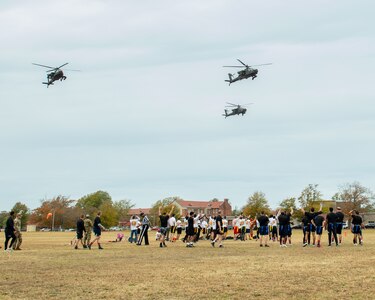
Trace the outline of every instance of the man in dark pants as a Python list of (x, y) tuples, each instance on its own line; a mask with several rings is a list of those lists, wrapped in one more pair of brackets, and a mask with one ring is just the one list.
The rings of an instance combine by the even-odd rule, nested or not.
[(330, 212), (327, 214), (326, 218), (328, 233), (329, 245), (327, 246), (331, 246), (332, 238), (332, 232), (336, 245), (337, 246), (338, 246), (338, 242), (336, 230), (336, 225), (337, 217), (336, 213), (333, 212), (333, 208), (331, 206), (329, 209)]
[(149, 245), (148, 236), (148, 231), (150, 224), (148, 217), (142, 211), (140, 215), (140, 216), (142, 219), (142, 228), (137, 244), (139, 247), (142, 243), (144, 237), (145, 240), (145, 245)]
[(159, 209), (160, 227), (160, 235), (161, 233), (160, 240), (160, 247), (167, 247), (165, 243), (166, 235), (167, 233), (168, 221), (172, 212), (173, 212), (174, 207), (173, 205), (169, 214), (166, 214), (166, 212), (161, 213), (162, 206), (160, 206)]
[(11, 238), (11, 241), (9, 246), (9, 250), (13, 250), (13, 244), (16, 240), (15, 230), (14, 225), (14, 215), (15, 215), (14, 211), (11, 211), (9, 216), (6, 222), (5, 231), (5, 239), (4, 250), (5, 252), (8, 248), (8, 243)]
[(193, 243), (195, 235), (194, 228), (194, 212), (190, 212), (190, 215), (188, 219), (188, 224), (186, 234), (187, 232), (187, 240), (186, 247), (193, 247)]
[(341, 244), (342, 240), (342, 232), (344, 220), (344, 214), (342, 212), (340, 207), (337, 207), (336, 212), (337, 217), (336, 228), (336, 232), (338, 236), (339, 244)]
[(317, 247), (321, 247), (321, 237), (323, 232), (324, 222), (325, 220), (323, 216), (322, 215), (318, 215), (313, 219), (311, 220), (312, 224), (316, 227)]

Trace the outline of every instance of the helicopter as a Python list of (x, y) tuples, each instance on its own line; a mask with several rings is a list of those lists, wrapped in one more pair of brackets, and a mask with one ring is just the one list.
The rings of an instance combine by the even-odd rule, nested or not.
[(227, 102), (226, 103), (230, 105), (228, 105), (225, 107), (230, 107), (232, 111), (230, 113), (228, 109), (224, 109), (224, 114), (222, 115), (226, 117), (224, 118), (230, 117), (228, 116), (238, 115), (242, 114), (242, 116), (247, 112), (247, 108), (244, 107), (251, 104), (254, 104), (252, 103), (245, 104), (243, 105), (235, 104)]
[(253, 81), (257, 76), (258, 70), (251, 67), (267, 65), (271, 65), (273, 63), (269, 63), (263, 64), (250, 66), (242, 62), (241, 60), (237, 59), (243, 66), (222, 66), (225, 67), (241, 68), (245, 67), (245, 69), (238, 71), (238, 76), (234, 78), (234, 74), (229, 73), (228, 76), (229, 76), (229, 80), (225, 80), (225, 82), (229, 82), (229, 85), (234, 82), (244, 79), (250, 78), (251, 77)]
[[(43, 67), (51, 69), (46, 71), (48, 73), (47, 76), (47, 82), (42, 82), (42, 83), (47, 85), (47, 89), (49, 86), (54, 84), (54, 81), (61, 80), (59, 81), (66, 80), (67, 77), (66, 77), (61, 69), (63, 67), (67, 65), (69, 63), (66, 63), (58, 67), (52, 67), (35, 63), (31, 63), (34, 65)], [(80, 71), (78, 70), (69, 70), (72, 71)]]

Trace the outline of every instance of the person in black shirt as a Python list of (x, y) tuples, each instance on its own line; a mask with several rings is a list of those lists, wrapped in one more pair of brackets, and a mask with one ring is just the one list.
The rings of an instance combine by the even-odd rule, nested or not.
[[(309, 226), (309, 221), (307, 217), (305, 215), (302, 219), (303, 229), (303, 244), (304, 244), (308, 242), (309, 245), (310, 243), (310, 239), (311, 235), (309, 231), (307, 229)], [(307, 240), (306, 238), (307, 235)]]
[(188, 220), (188, 224), (186, 232), (188, 236), (187, 239), (186, 247), (193, 247), (193, 242), (195, 234), (194, 227), (194, 211), (190, 212)]
[(76, 238), (74, 244), (74, 248), (77, 249), (78, 249), (78, 244), (80, 241), (83, 247), (84, 247), (82, 240), (83, 238), (83, 232), (85, 231), (84, 222), (84, 215), (81, 215), (79, 219), (77, 221), (77, 225), (76, 234), (77, 232)]
[(167, 247), (165, 243), (165, 239), (167, 232), (168, 223), (169, 217), (172, 213), (174, 208), (174, 206), (173, 204), (171, 210), (169, 214), (166, 214), (166, 212), (161, 213), (162, 206), (159, 207), (160, 228), (160, 235), (161, 233), (160, 240), (160, 247)]
[(311, 221), (313, 225), (314, 225), (316, 229), (316, 233), (317, 237), (316, 236), (317, 247), (321, 247), (321, 236), (323, 231), (324, 221), (324, 217), (320, 215), (318, 215), (313, 219)]
[(263, 247), (263, 243), (262, 242), (264, 238), (265, 243), (264, 247), (269, 247), (268, 243), (267, 245), (268, 239), (269, 230), (268, 228), (269, 218), (265, 215), (266, 214), (262, 211), (260, 216), (258, 217), (259, 227), (260, 243), (260, 247)]
[(340, 245), (342, 241), (342, 232), (344, 221), (344, 214), (342, 212), (340, 207), (337, 207), (336, 212), (337, 217), (336, 226), (336, 232), (338, 237), (339, 243)]
[(215, 220), (216, 224), (216, 235), (215, 239), (211, 242), (212, 247), (216, 246), (215, 245), (215, 242), (219, 242), (219, 247), (223, 247), (222, 243), (222, 239), (224, 231), (223, 228), (223, 224), (221, 215), (221, 211), (219, 210)]
[(289, 245), (293, 244), (291, 242), (292, 231), (291, 224), (291, 218), (294, 212), (293, 207), (291, 207), (289, 213), (286, 213), (287, 219), (287, 239), (289, 243)]
[(303, 248), (304, 247), (308, 245), (307, 240), (308, 240), (308, 236), (307, 235), (311, 233), (313, 238), (313, 245), (315, 245), (315, 240), (316, 238), (315, 233), (316, 229), (314, 225), (312, 224), (311, 220), (315, 218), (318, 215), (322, 213), (322, 203), (320, 203), (320, 207), (318, 212), (315, 212), (315, 211), (314, 207), (311, 207), (310, 212), (306, 212), (302, 207), (301, 210), (303, 213), (307, 218), (309, 223), (307, 229), (307, 231), (305, 235), (305, 243), (303, 244)]
[(329, 245), (327, 246), (331, 246), (332, 238), (332, 233), (336, 244), (336, 246), (338, 246), (338, 242), (336, 230), (337, 215), (333, 212), (333, 208), (331, 206), (329, 209), (330, 212), (327, 214), (326, 219), (327, 226), (328, 232)]
[(277, 215), (277, 216), (277, 217), (279, 224), (279, 231), (280, 243), (280, 247), (287, 247), (286, 244), (288, 233), (288, 226), (290, 218), (290, 217), (291, 216), (284, 211), (280, 212), (280, 209)]
[(352, 219), (352, 232), (354, 236), (353, 237), (353, 243), (356, 247), (357, 243), (357, 239), (360, 245), (363, 245), (362, 235), (362, 231), (361, 228), (363, 224), (361, 223), (363, 222), (361, 216), (360, 216), (358, 211), (354, 210), (356, 211), (350, 211), (349, 214), (351, 215)]
[[(14, 211), (11, 211), (9, 216), (6, 222), (5, 231), (5, 236), (4, 251), (9, 250), (13, 250), (13, 245), (15, 242), (17, 238), (16, 239), (14, 224), (14, 218), (15, 214)], [(9, 247), (8, 249), (8, 245), (10, 238), (11, 240)]]
[(101, 223), (101, 213), (100, 210), (97, 214), (96, 218), (94, 219), (93, 230), (95, 235), (95, 239), (88, 245), (88, 248), (91, 249), (91, 247), (94, 243), (96, 241), (98, 245), (98, 249), (102, 250), (104, 248), (102, 248), (100, 243), (101, 233), (102, 230), (105, 230), (105, 228)]

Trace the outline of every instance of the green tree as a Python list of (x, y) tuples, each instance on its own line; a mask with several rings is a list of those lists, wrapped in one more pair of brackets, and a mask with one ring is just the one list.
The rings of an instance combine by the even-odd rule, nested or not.
[(119, 221), (123, 221), (127, 219), (127, 216), (129, 211), (133, 206), (134, 208), (134, 204), (131, 203), (131, 200), (128, 200), (124, 199), (124, 200), (115, 201), (113, 204), (113, 206), (117, 212), (117, 214)]
[(247, 204), (243, 207), (243, 211), (244, 215), (248, 216), (249, 215), (253, 217), (259, 214), (263, 211), (267, 214), (271, 213), (270, 212), (270, 208), (267, 200), (264, 193), (260, 191), (257, 191), (252, 194), (248, 199)]
[(99, 208), (100, 211), (102, 212), (101, 219), (103, 226), (108, 227), (118, 225), (118, 220), (119, 222), (118, 216), (118, 212), (111, 202), (107, 201), (105, 201)]
[(112, 203), (112, 199), (110, 195), (107, 192), (103, 191), (98, 191), (93, 193), (86, 195), (79, 199), (78, 200), (76, 205), (86, 211), (91, 212), (96, 209), (96, 210), (100, 208), (105, 202), (109, 202)]
[(355, 182), (349, 183), (343, 185), (339, 187), (339, 191), (332, 197), (333, 200), (345, 202), (342, 208), (344, 213), (348, 214), (350, 210), (367, 211), (371, 211), (374, 207), (374, 203), (375, 195), (370, 189), (363, 186), (359, 182)]
[(21, 227), (24, 228), (26, 227), (27, 223), (28, 220), (30, 215), (30, 211), (28, 207), (24, 204), (20, 202), (17, 202), (13, 207), (12, 209), (16, 214), (21, 213), (22, 217), (21, 218)]
[(322, 194), (318, 189), (318, 184), (310, 184), (300, 193), (302, 194), (298, 197), (301, 207), (305, 209), (309, 207), (315, 206), (322, 201)]
[(0, 214), (0, 228), (4, 228), (6, 224), (6, 221), (9, 216), (9, 212), (5, 211), (1, 211)]

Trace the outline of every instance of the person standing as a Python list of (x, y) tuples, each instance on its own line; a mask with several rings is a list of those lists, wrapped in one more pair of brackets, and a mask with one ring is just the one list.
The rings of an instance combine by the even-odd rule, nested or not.
[(342, 232), (344, 221), (344, 214), (342, 212), (340, 207), (337, 207), (336, 212), (337, 218), (336, 227), (336, 231), (338, 238), (339, 244), (343, 243), (342, 242)]
[(314, 226), (315, 226), (316, 230), (316, 237), (317, 247), (321, 247), (321, 237), (323, 232), (323, 228), (325, 223), (324, 217), (322, 215), (318, 215), (313, 219), (311, 221)]
[[(5, 231), (5, 236), (4, 251), (8, 250), (13, 250), (13, 245), (16, 240), (15, 230), (14, 225), (14, 211), (11, 211), (9, 216), (6, 222)], [(10, 238), (11, 240), (9, 247), (8, 249), (8, 245)]]
[(182, 231), (182, 222), (179, 218), (176, 222), (176, 230), (177, 232), (176, 241), (178, 241), (181, 235)]
[(357, 246), (357, 242), (358, 240), (358, 244), (363, 245), (362, 238), (362, 232), (361, 227), (363, 222), (362, 219), (357, 210), (353, 211), (353, 210), (348, 213), (351, 215), (352, 219), (352, 227), (353, 239), (353, 243), (356, 247)]
[(147, 216), (142, 211), (140, 215), (140, 216), (142, 219), (142, 227), (141, 231), (137, 244), (139, 247), (142, 243), (144, 237), (145, 243), (145, 245), (149, 245), (148, 234), (148, 230), (150, 226), (150, 222)]
[(100, 250), (104, 250), (103, 249), (100, 243), (101, 233), (103, 229), (104, 232), (105, 228), (101, 223), (101, 212), (100, 210), (97, 214), (96, 218), (94, 220), (93, 229), (95, 237), (93, 241), (89, 244), (88, 248), (91, 249), (91, 246), (96, 242), (97, 242), (99, 251)]
[(292, 207), (291, 206), (289, 214), (288, 212), (287, 214), (286, 212), (287, 218), (288, 216), (287, 231), (287, 239), (289, 243), (289, 245), (292, 245), (291, 238), (292, 234), (291, 219), (292, 216), (294, 211)]
[(77, 226), (76, 233), (77, 234), (76, 237), (74, 244), (74, 249), (78, 249), (78, 245), (80, 241), (81, 243), (84, 248), (83, 240), (82, 242), (83, 236), (83, 232), (85, 231), (84, 220), (84, 215), (82, 214), (78, 220), (76, 226)]
[(265, 214), (263, 210), (258, 218), (259, 226), (260, 243), (260, 247), (263, 247), (263, 239), (265, 244), (264, 245), (265, 247), (269, 247), (268, 242), (268, 236), (269, 232), (268, 227), (269, 219)]
[(223, 247), (222, 243), (223, 231), (223, 224), (221, 215), (221, 211), (219, 210), (217, 215), (216, 218), (216, 235), (215, 239), (211, 242), (212, 247), (214, 247), (216, 242), (219, 242), (219, 247), (221, 248)]
[(135, 242), (135, 243), (137, 242), (138, 232), (138, 226), (139, 218), (136, 217), (136, 215), (133, 215), (130, 220), (130, 226), (131, 234), (128, 241), (131, 243)]
[(172, 214), (174, 206), (172, 206), (172, 209), (170, 213), (169, 214), (168, 224), (169, 230), (167, 238), (167, 241), (169, 241), (173, 242), (174, 235), (176, 230), (176, 221), (175, 214)]
[(336, 229), (337, 216), (336, 213), (333, 212), (333, 208), (331, 206), (329, 209), (329, 212), (326, 217), (326, 220), (328, 232), (328, 236), (329, 242), (328, 246), (331, 246), (332, 238), (332, 233), (337, 247), (338, 245), (338, 241)]
[(19, 213), (17, 213), (16, 217), (14, 220), (14, 225), (16, 238), (17, 238), (14, 244), (13, 245), (13, 249), (16, 250), (21, 250), (20, 245), (21, 247), (22, 241), (21, 224), (21, 219), (22, 215)]
[(187, 236), (186, 247), (193, 247), (193, 242), (195, 234), (194, 227), (194, 211), (190, 212), (188, 220), (188, 224), (186, 232)]
[[(279, 237), (280, 247), (287, 247), (286, 242), (287, 242), (288, 228), (287, 229), (289, 219), (285, 211), (280, 212), (280, 210), (277, 215), (277, 217), (279, 224)], [(277, 224), (276, 218), (274, 221), (275, 224)]]
[(223, 228), (223, 239), (225, 240), (227, 235), (228, 229), (228, 221), (226, 216), (224, 216), (222, 221), (223, 225), (222, 224)]
[(86, 216), (84, 220), (84, 230), (85, 234), (84, 235), (83, 246), (84, 248), (88, 248), (88, 244), (89, 245), (91, 240), (91, 236), (93, 225), (92, 220), (91, 222), (90, 215), (88, 214), (86, 214)]
[(167, 229), (170, 217), (169, 217), (172, 212), (173, 212), (174, 207), (173, 205), (169, 214), (166, 214), (166, 212), (161, 213), (162, 206), (160, 206), (159, 209), (160, 228), (160, 235), (161, 233), (160, 240), (160, 247), (167, 247), (165, 243), (165, 241), (167, 233)]

